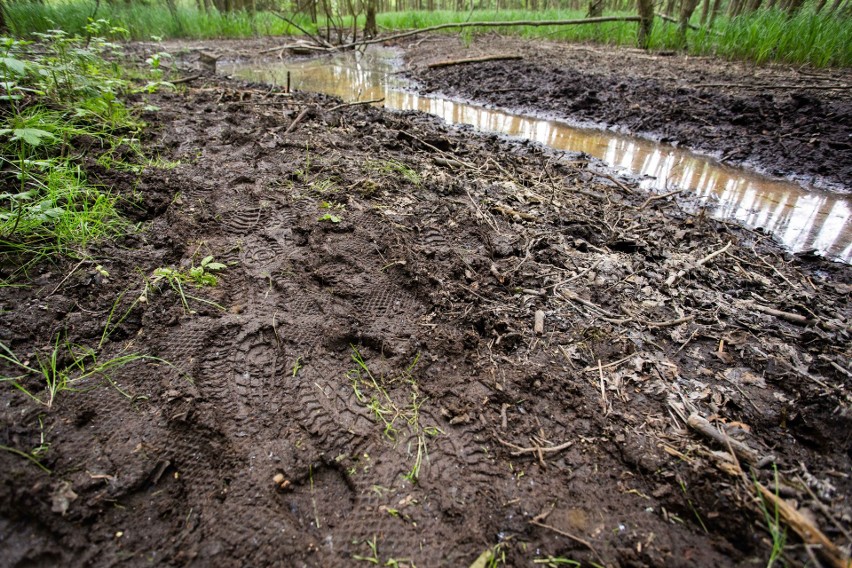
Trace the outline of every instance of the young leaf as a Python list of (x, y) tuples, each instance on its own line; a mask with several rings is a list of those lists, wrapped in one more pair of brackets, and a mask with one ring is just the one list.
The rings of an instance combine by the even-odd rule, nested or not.
[(26, 66), (26, 62), (21, 60), (9, 57), (0, 57), (0, 64), (6, 67), (10, 71), (15, 74), (19, 76), (25, 76), (27, 72)]
[(44, 130), (33, 128), (16, 128), (14, 129), (0, 129), (0, 135), (8, 134), (12, 134), (11, 140), (13, 141), (20, 140), (32, 146), (39, 146), (45, 141), (51, 141), (56, 140), (56, 136), (51, 133)]

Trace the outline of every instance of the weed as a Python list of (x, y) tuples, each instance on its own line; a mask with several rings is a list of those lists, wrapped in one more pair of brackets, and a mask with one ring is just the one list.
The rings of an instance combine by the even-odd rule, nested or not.
[(5, 445), (0, 445), (0, 451), (5, 451), (24, 458), (28, 460), (37, 466), (41, 469), (46, 473), (50, 475), (53, 472), (41, 463), (37, 456), (32, 453), (27, 453)]
[(149, 292), (158, 290), (161, 283), (165, 283), (177, 293), (186, 312), (191, 314), (196, 313), (190, 308), (188, 299), (204, 303), (225, 311), (224, 307), (214, 302), (188, 294), (184, 288), (184, 284), (191, 283), (197, 287), (214, 286), (218, 284), (218, 279), (214, 273), (225, 269), (226, 265), (214, 261), (213, 256), (207, 256), (196, 266), (192, 266), (186, 271), (168, 267), (160, 267), (155, 269), (150, 280), (146, 282), (142, 293), (136, 301), (143, 303), (147, 302)]
[[(772, 545), (769, 559), (767, 562), (767, 568), (771, 568), (782, 558), (787, 536), (786, 527), (782, 527), (780, 516), (780, 512), (777, 504), (773, 505), (773, 510), (770, 511), (765, 501), (758, 490), (758, 504), (766, 523), (767, 529), (772, 539)], [(776, 498), (778, 495), (778, 488), (779, 484), (777, 467), (773, 464), (776, 492)], [(755, 478), (754, 480), (755, 486), (759, 483)]]
[[(8, 346), (0, 342), (0, 361), (4, 361), (20, 372), (17, 376), (0, 376), (0, 382), (7, 382), (34, 401), (50, 409), (61, 392), (74, 391), (87, 386), (91, 379), (99, 377), (111, 384), (119, 393), (128, 398), (133, 398), (118, 386), (110, 376), (110, 372), (137, 361), (148, 360), (169, 364), (163, 360), (150, 356), (135, 354), (120, 355), (105, 361), (100, 361), (95, 350), (71, 343), (67, 341), (61, 342), (58, 334), (47, 357), (37, 355), (35, 364), (20, 360)], [(26, 381), (34, 379), (41, 385), (39, 390), (26, 386)]]
[(6, 251), (40, 260), (55, 252), (77, 256), (93, 240), (120, 235), (130, 226), (118, 216), (115, 198), (88, 183), (78, 156), (71, 156), (77, 140), (83, 139), (100, 151), (99, 162), (108, 167), (123, 164), (118, 155), (124, 155), (129, 147), (132, 156), (142, 156), (136, 135), (142, 127), (121, 100), (123, 94), (134, 91), (120, 66), (106, 59), (119, 48), (105, 37), (121, 37), (127, 31), (102, 19), (87, 23), (80, 36), (53, 29), (33, 34), (41, 40), (37, 49), (30, 48), (31, 43), (6, 37), (0, 39), (0, 100), (5, 101), (0, 117), (0, 158), (6, 191), (0, 194), (0, 242)]
[(352, 558), (358, 561), (363, 561), (374, 564), (379, 565), (380, 561), (377, 549), (377, 537), (373, 536), (372, 540), (366, 540), (362, 541), (362, 544), (366, 544), (370, 552), (370, 556), (353, 555)]
[(398, 174), (411, 183), (418, 186), (422, 180), (420, 174), (405, 164), (396, 160), (390, 159), (381, 161), (372, 160), (365, 162), (365, 169), (389, 175), (393, 175)]
[[(409, 435), (408, 454), (413, 456), (414, 460), (410, 469), (403, 476), (412, 483), (416, 483), (419, 478), (424, 460), (428, 460), (427, 439), (438, 435), (442, 432), (436, 427), (427, 427), (422, 425), (420, 410), (426, 399), (420, 397), (417, 385), (412, 373), (419, 359), (419, 355), (400, 376), (391, 378), (382, 377), (377, 379), (370, 370), (359, 351), (353, 346), (352, 359), (357, 367), (346, 373), (357, 399), (370, 413), (374, 421), (382, 426), (384, 435), (390, 442), (397, 443), (404, 429)], [(398, 383), (408, 384), (406, 403), (398, 404), (391, 395), (388, 388)]]
[(318, 218), (318, 221), (325, 221), (330, 222), (336, 224), (341, 222), (341, 218), (335, 215), (328, 213), (325, 214)]

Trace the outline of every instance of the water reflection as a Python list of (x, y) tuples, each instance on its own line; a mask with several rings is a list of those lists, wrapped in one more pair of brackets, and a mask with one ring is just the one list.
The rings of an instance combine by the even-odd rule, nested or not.
[(405, 90), (407, 83), (395, 73), (399, 67), (392, 51), (379, 49), (365, 53), (352, 53), (297, 62), (273, 62), (262, 65), (220, 65), (221, 72), (256, 81), (284, 84), (289, 70), (293, 89), (336, 95), (347, 101), (384, 98), (386, 108), (401, 110), (417, 110), (437, 115), (448, 123), (469, 124), (481, 130), (525, 138), (562, 150), (585, 153), (600, 159), (610, 167), (643, 176), (642, 187), (652, 191), (670, 191), (678, 187), (693, 190), (701, 203), (710, 206), (718, 218), (735, 219), (753, 228), (760, 227), (773, 234), (793, 251), (813, 249), (848, 263), (852, 261), (852, 210), (848, 197), (817, 190), (804, 189), (796, 184), (767, 178), (744, 170), (730, 167), (680, 149), (606, 131), (573, 127), (561, 122), (511, 114), (434, 97), (421, 96)]

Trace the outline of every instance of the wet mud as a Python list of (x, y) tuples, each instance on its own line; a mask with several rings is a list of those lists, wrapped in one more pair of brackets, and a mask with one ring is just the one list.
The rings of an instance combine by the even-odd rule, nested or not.
[[(713, 154), (726, 163), (748, 165), (771, 175), (791, 177), (806, 183), (849, 191), (852, 178), (852, 95), (852, 73), (846, 70), (793, 69), (781, 66), (755, 67), (748, 64), (670, 54), (655, 54), (632, 49), (525, 41), (492, 35), (476, 36), (468, 46), (457, 37), (434, 37), (419, 43), (412, 43), (406, 52), (406, 60), (412, 67), (411, 76), (421, 82), (427, 92), (437, 92), (523, 112), (549, 113), (572, 120), (600, 124)], [(499, 54), (523, 55), (522, 60), (496, 61), (429, 69), (430, 63)]]
[[(709, 566), (765, 564), (772, 548), (765, 517), (753, 496), (755, 482), (790, 500), (838, 546), (847, 546), (852, 444), (850, 416), (850, 268), (808, 255), (789, 255), (764, 234), (682, 211), (675, 195), (657, 199), (590, 169), (585, 161), (561, 162), (545, 149), (448, 128), (431, 116), (340, 104), (337, 99), (202, 76), (180, 93), (155, 94), (147, 101), (161, 110), (147, 113), (149, 149), (174, 167), (146, 170), (141, 176), (94, 170), (90, 173), (121, 196), (140, 231), (92, 250), (92, 261), (47, 261), (28, 271), (29, 286), (0, 288), (0, 339), (23, 361), (48, 360), (54, 350), (72, 380), (79, 376), (72, 354), (85, 345), (103, 361), (131, 352), (152, 356), (72, 384), (47, 407), (6, 384), (0, 392), (0, 445), (37, 456), (50, 475), (16, 453), (0, 450), (0, 535), (4, 565), (347, 566), (357, 565), (468, 566), (489, 549), (509, 567), (560, 558), (608, 566)], [(184, 294), (153, 277), (159, 267), (187, 271), (208, 256), (225, 265), (216, 286), (185, 285)], [(826, 551), (806, 550), (791, 532), (787, 557), (797, 563)], [(696, 416), (709, 421), (730, 443), (716, 442), (695, 430)], [(7, 254), (1, 272), (6, 281), (24, 281)], [(43, 384), (30, 374), (20, 384), (41, 397)], [(20, 374), (3, 361), (4, 378)]]

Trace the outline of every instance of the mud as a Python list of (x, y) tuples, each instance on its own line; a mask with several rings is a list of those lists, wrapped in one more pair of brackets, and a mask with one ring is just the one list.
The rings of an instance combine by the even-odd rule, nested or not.
[[(809, 184), (849, 191), (852, 178), (852, 90), (852, 71), (799, 69), (781, 66), (754, 67), (748, 64), (670, 54), (650, 54), (640, 50), (528, 41), (491, 35), (475, 36), (469, 46), (456, 37), (430, 37), (427, 41), (411, 43), (405, 55), (412, 68), (411, 76), (423, 84), (425, 90), (477, 101), (522, 112), (546, 113), (576, 121), (595, 123), (713, 154), (728, 163), (749, 165), (771, 175), (790, 177)], [(505, 53), (524, 56), (520, 61), (498, 61), (433, 69), (425, 67), (430, 63)]]
[[(27, 453), (40, 446), (39, 459), (52, 475), (14, 453), (0, 450), (0, 537), (4, 565), (342, 566), (397, 561), (399, 566), (467, 566), (490, 548), (510, 567), (558, 557), (608, 566), (709, 566), (765, 564), (771, 548), (763, 514), (751, 496), (753, 479), (775, 490), (772, 465), (732, 477), (724, 448), (687, 427), (689, 415), (700, 414), (778, 465), (779, 490), (841, 547), (852, 512), (850, 505), (850, 268), (810, 256), (787, 254), (764, 235), (683, 211), (672, 197), (648, 201), (646, 194), (592, 172), (584, 161), (561, 163), (545, 150), (444, 127), (434, 117), (356, 106), (331, 110), (340, 100), (205, 77), (182, 93), (151, 96), (159, 111), (146, 113), (150, 151), (179, 166), (133, 175), (92, 171), (126, 200), (126, 213), (141, 225), (139, 232), (93, 249), (91, 261), (54, 260), (20, 275), (16, 258), (3, 255), (2, 278), (29, 286), (0, 288), (0, 340), (22, 359), (33, 363), (58, 348), (60, 368), (72, 364), (62, 340), (96, 350), (99, 361), (134, 352), (168, 361), (142, 360), (76, 383), (46, 408), (7, 384), (0, 392), (0, 444)], [(174, 288), (146, 283), (159, 267), (187, 269), (209, 254), (225, 265), (216, 287), (186, 287), (188, 311)], [(785, 555), (793, 562), (807, 562), (809, 554), (792, 534)], [(40, 396), (42, 385), (30, 375), (21, 384)], [(537, 311), (544, 313), (543, 330), (534, 330)], [(4, 362), (2, 376), (20, 374)]]

